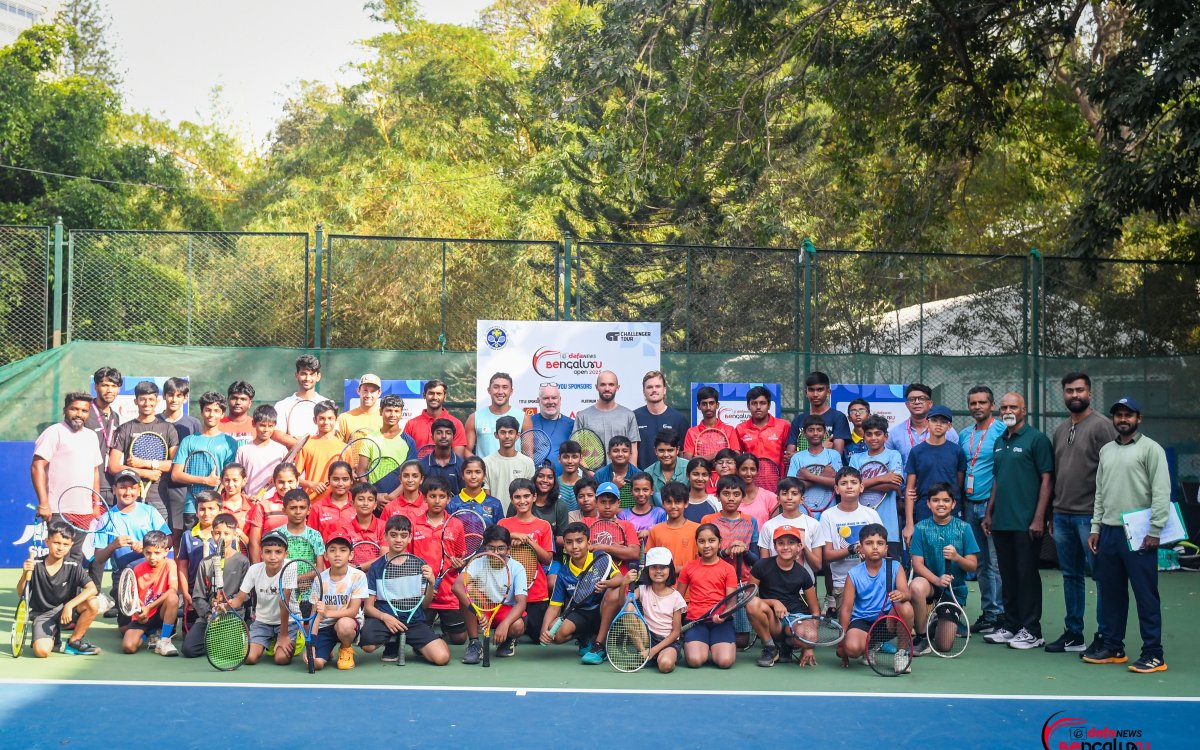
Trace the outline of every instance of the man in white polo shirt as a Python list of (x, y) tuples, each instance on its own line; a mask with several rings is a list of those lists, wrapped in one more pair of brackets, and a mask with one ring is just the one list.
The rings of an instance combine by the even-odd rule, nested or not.
[[(36, 441), (31, 466), (31, 479), (38, 500), (37, 515), (42, 519), (48, 521), (64, 512), (91, 513), (90, 500), (85, 494), (78, 495), (78, 500), (86, 504), (82, 507), (59, 507), (59, 498), (66, 489), (77, 486), (88, 487), (100, 492), (100, 470), (103, 460), (95, 434), (90, 430), (84, 429), (92, 406), (91, 395), (81, 392), (67, 393), (64, 402), (64, 420), (43, 430)], [(70, 554), (73, 559), (82, 560), (84, 535), (79, 534)]]

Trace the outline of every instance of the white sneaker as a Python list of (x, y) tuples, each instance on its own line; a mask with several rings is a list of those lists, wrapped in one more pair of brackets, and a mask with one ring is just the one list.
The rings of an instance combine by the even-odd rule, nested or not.
[(823, 611), (827, 612), (832, 610), (836, 610), (837, 605), (837, 601), (835, 596), (831, 594), (827, 594), (823, 601)]
[(1004, 644), (1012, 641), (1016, 634), (1002, 627), (997, 627), (993, 632), (984, 636), (985, 642), (996, 644)]
[(169, 638), (160, 638), (155, 647), (155, 653), (164, 656), (171, 657), (178, 656), (178, 651)]
[(1046, 641), (1040, 636), (1034, 636), (1025, 629), (1021, 629), (1012, 639), (1008, 641), (1008, 646), (1015, 649), (1026, 650), (1043, 647)]

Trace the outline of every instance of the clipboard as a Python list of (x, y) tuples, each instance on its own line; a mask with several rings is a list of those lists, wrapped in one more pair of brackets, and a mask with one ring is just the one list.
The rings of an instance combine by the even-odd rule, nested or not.
[[(1151, 517), (1151, 508), (1147, 508), (1122, 514), (1122, 522), (1129, 547), (1131, 551), (1139, 551), (1149, 530)], [(1187, 538), (1187, 533), (1179, 504), (1172, 502), (1169, 506), (1166, 523), (1163, 528), (1159, 539), (1160, 545), (1166, 545)]]

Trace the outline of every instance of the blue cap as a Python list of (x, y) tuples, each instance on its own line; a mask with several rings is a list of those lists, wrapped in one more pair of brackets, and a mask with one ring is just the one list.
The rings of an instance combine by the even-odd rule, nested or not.
[(1134, 399), (1127, 397), (1122, 397), (1122, 398), (1113, 403), (1108, 413), (1112, 414), (1116, 411), (1118, 407), (1124, 407), (1138, 414), (1142, 414), (1142, 410), (1139, 403)]
[(940, 417), (952, 422), (953, 420), (953, 415), (951, 409), (943, 405), (936, 405), (931, 408), (927, 415), (927, 418)]
[(607, 494), (619, 497), (620, 491), (616, 484), (611, 482), (605, 482), (600, 484), (596, 492), (597, 497)]

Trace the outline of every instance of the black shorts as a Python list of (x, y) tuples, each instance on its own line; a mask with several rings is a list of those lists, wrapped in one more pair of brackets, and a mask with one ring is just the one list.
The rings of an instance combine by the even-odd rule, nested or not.
[(439, 623), (442, 635), (456, 634), (465, 632), (467, 626), (460, 609), (430, 609), (425, 612), (427, 623), (431, 628), (435, 620)]
[[(340, 640), (336, 632), (338, 622), (342, 619), (354, 619), (352, 618), (339, 618), (319, 628), (314, 634), (314, 649), (316, 658), (324, 661), (328, 661), (333, 658), (334, 649), (340, 647)], [(357, 639), (357, 622), (356, 624), (356, 634), (350, 641), (352, 646)]]
[(869, 632), (871, 627), (875, 621), (874, 619), (866, 618), (858, 618), (856, 619), (852, 619), (850, 623), (849, 629), (857, 629), (865, 632)]
[(130, 618), (123, 615), (118, 615), (118, 625), (123, 626), (127, 625), (129, 630), (140, 630), (144, 632), (148, 631), (159, 630), (163, 627), (163, 621), (161, 613), (161, 606), (154, 613), (148, 621), (144, 622), (140, 622), (134, 621)]
[(524, 618), (526, 619), (525, 628), (525, 633), (532, 642), (540, 643), (540, 634), (545, 615), (549, 605), (548, 601), (527, 603)]
[[(682, 653), (682, 638), (677, 638), (674, 643), (668, 646), (663, 650), (675, 650), (678, 658)], [(650, 632), (652, 648), (662, 642), (665, 638), (652, 632)]]
[(568, 614), (565, 619), (571, 622), (575, 628), (575, 637), (581, 638), (594, 636), (599, 630), (601, 619), (601, 615), (600, 606), (586, 610), (575, 610)]
[[(398, 634), (393, 634), (381, 620), (369, 616), (364, 623), (360, 631), (359, 642), (361, 646), (375, 646), (383, 644), (393, 639), (398, 638)], [(416, 650), (420, 650), (431, 643), (442, 639), (429, 624), (423, 621), (409, 624), (406, 639), (408, 643)]]
[(49, 639), (57, 641), (61, 638), (61, 627), (59, 619), (64, 605), (60, 605), (49, 610), (39, 612), (29, 611), (27, 617), (27, 626), (32, 634), (32, 640)]

